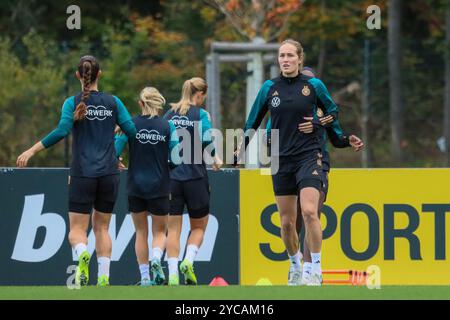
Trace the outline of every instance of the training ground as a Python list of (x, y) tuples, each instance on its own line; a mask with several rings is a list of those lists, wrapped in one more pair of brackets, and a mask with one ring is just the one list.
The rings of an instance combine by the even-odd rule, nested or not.
[(379, 289), (368, 289), (367, 287), (347, 286), (297, 287), (279, 286), (231, 286), (222, 287), (198, 286), (195, 287), (181, 286), (176, 287), (160, 286), (142, 288), (138, 286), (113, 286), (102, 288), (91, 286), (83, 287), (79, 289), (71, 289), (61, 286), (0, 286), (0, 299), (35, 299), (39, 300), (58, 299), (71, 300), (84, 299), (88, 300), (97, 299), (127, 299), (136, 300), (140, 299), (159, 300), (316, 300), (320, 299), (329, 300), (345, 300), (349, 299), (362, 300), (403, 300), (418, 299), (422, 300), (450, 299), (450, 286), (383, 286)]

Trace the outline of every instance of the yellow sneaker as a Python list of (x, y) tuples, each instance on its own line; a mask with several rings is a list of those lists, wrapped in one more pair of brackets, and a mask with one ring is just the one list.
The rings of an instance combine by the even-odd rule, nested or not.
[(168, 285), (171, 286), (178, 286), (179, 284), (179, 276), (175, 274), (173, 274), (169, 276), (169, 278)]
[(106, 287), (110, 285), (109, 282), (109, 277), (105, 275), (98, 277), (98, 279), (97, 286), (100, 287)]
[(85, 286), (88, 284), (89, 278), (89, 269), (90, 255), (88, 251), (85, 251), (80, 255), (75, 277), (75, 284), (78, 286)]
[(188, 261), (185, 258), (180, 265), (180, 271), (183, 273), (186, 285), (197, 285), (197, 280), (194, 271), (193, 264)]

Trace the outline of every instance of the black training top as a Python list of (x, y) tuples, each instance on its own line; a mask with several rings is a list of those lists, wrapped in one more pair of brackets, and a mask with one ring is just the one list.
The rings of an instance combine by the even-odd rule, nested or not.
[(271, 130), (279, 129), (279, 152), (280, 160), (284, 158), (300, 158), (314, 150), (320, 151), (322, 139), (320, 132), (316, 130), (308, 134), (303, 133), (298, 130), (299, 123), (305, 122), (304, 117), (313, 117), (313, 122), (316, 129), (320, 124), (317, 115), (317, 109), (318, 105), (322, 106), (326, 114), (337, 118), (338, 109), (322, 81), (299, 73), (298, 77), (286, 78), (282, 75), (274, 79), (265, 81), (256, 98), (244, 128), (246, 137), (245, 142), (246, 147), (252, 135), (246, 130), (251, 129), (257, 129), (265, 115), (269, 110), (271, 117)]
[(174, 126), (168, 121), (157, 116), (153, 117), (145, 116), (140, 115), (133, 119), (137, 132), (134, 138), (128, 138), (124, 135), (116, 135), (116, 141), (115, 146), (118, 157), (121, 153), (128, 140), (129, 146), (129, 160), (128, 181), (127, 185), (128, 191), (128, 195), (141, 198), (148, 199), (163, 197), (169, 195), (169, 184), (170, 180), (169, 171), (170, 164), (179, 164), (178, 148), (178, 136)]
[(114, 144), (114, 132), (116, 124), (129, 136), (134, 136), (136, 133), (136, 129), (129, 113), (121, 101), (116, 97), (106, 93), (95, 91), (91, 91), (89, 97), (86, 102), (87, 107), (86, 116), (83, 120), (74, 122), (73, 114), (77, 105), (81, 100), (82, 93), (80, 93), (65, 100), (62, 110), (61, 118), (57, 128), (50, 133), (42, 140), (42, 144), (47, 148), (55, 144), (73, 131), (72, 154), (72, 159), (70, 171), (70, 176), (87, 177), (99, 177), (119, 173), (117, 165), (118, 164)]
[[(208, 112), (202, 108), (191, 106), (184, 116), (170, 109), (163, 117), (172, 122), (176, 129), (180, 140), (180, 145), (181, 151), (180, 155), (182, 163), (170, 172), (171, 179), (180, 181), (184, 181), (207, 177), (206, 165), (203, 158), (203, 152), (205, 148), (212, 144), (211, 127), (211, 120)], [(211, 150), (211, 155), (214, 156), (215, 152), (214, 147)]]

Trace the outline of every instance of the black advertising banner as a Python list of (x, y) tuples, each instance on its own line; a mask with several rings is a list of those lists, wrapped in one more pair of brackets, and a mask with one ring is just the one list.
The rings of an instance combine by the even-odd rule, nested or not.
[[(0, 285), (69, 285), (73, 283), (77, 260), (68, 242), (67, 237), (69, 231), (67, 198), (68, 194), (68, 169), (18, 169), (0, 168), (0, 191), (1, 203), (0, 210), (1, 218), (0, 231), (2, 238), (0, 242), (0, 260), (2, 272), (0, 272)], [(205, 235), (204, 242), (196, 257), (195, 268), (199, 284), (207, 284), (216, 276), (222, 276), (229, 284), (239, 284), (239, 171), (223, 170), (219, 172), (209, 172), (211, 191), (211, 213)], [(112, 285), (135, 285), (140, 279), (134, 248), (134, 226), (127, 207), (126, 184), (126, 171), (121, 174), (119, 197), (114, 209), (109, 230), (113, 245), (110, 281)], [(90, 267), (90, 284), (96, 284), (97, 265), (95, 254), (95, 239), (91, 226), (88, 231), (88, 249), (93, 255)], [(186, 212), (183, 217), (183, 226), (180, 243), (180, 259), (183, 259), (187, 238), (190, 230), (188, 216)], [(150, 234), (149, 241), (150, 245), (152, 240)], [(167, 267), (166, 260), (162, 265)]]

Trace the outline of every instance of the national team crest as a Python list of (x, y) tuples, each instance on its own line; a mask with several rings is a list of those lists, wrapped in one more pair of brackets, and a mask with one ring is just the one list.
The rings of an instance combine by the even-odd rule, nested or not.
[(310, 90), (308, 86), (306, 85), (305, 85), (302, 90), (302, 94), (305, 96), (309, 96), (310, 94)]
[(317, 108), (317, 116), (320, 118), (324, 116), (324, 113), (322, 109), (321, 108)]

